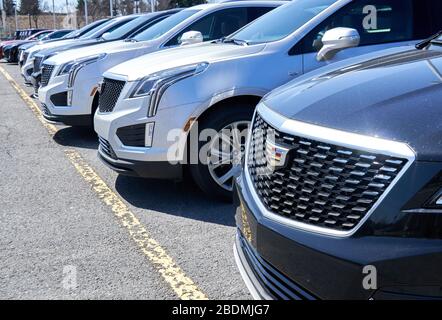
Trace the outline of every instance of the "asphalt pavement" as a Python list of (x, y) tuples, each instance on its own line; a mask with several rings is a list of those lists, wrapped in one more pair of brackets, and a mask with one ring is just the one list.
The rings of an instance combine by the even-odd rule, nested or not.
[[(97, 138), (92, 129), (55, 126), (53, 132), (46, 127), (21, 96), (19, 91), (30, 96), (33, 89), (24, 85), (17, 65), (0, 62), (0, 66), (12, 79), (0, 73), (0, 287), (0, 299), (171, 299), (203, 297), (211, 299), (247, 299), (251, 298), (236, 268), (232, 250), (235, 232), (233, 205), (209, 200), (190, 180), (181, 183), (142, 179), (120, 176), (103, 165), (97, 157)], [(13, 88), (14, 81), (19, 84), (21, 89)]]

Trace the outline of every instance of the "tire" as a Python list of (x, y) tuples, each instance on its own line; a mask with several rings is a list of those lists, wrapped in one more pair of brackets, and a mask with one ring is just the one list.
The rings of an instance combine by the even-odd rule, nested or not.
[[(218, 168), (214, 169), (217, 164), (212, 165), (208, 163), (208, 158), (218, 152), (216, 147), (212, 151), (208, 151), (207, 157), (203, 163), (199, 157), (197, 164), (190, 164), (190, 172), (194, 180), (201, 190), (211, 197), (226, 201), (232, 201), (232, 189), (227, 188), (230, 184), (233, 188), (234, 175), (230, 180), (230, 177), (222, 187), (221, 179), (215, 180), (215, 177), (224, 178), (231, 174), (228, 164), (221, 164)], [(247, 127), (250, 123), (253, 116), (255, 105), (240, 104), (226, 105), (223, 108), (211, 113), (200, 122), (198, 124), (198, 133), (197, 137), (200, 137), (200, 133), (206, 129), (214, 129), (218, 134), (222, 130), (232, 128), (230, 126), (238, 128), (238, 133), (240, 130), (243, 134), (241, 137), (241, 143), (244, 143), (242, 151), (244, 150), (247, 131)], [(234, 148), (236, 152), (235, 160), (231, 161), (235, 176), (239, 173), (241, 163), (240, 159), (239, 148)], [(201, 150), (204, 146), (207, 151), (207, 141), (198, 141), (198, 155), (202, 154)], [(209, 141), (215, 144), (216, 139), (213, 139)], [(228, 154), (232, 155), (233, 152), (227, 152), (221, 154)], [(195, 149), (190, 146), (190, 152)], [(189, 155), (189, 160), (193, 157)], [(230, 141), (234, 140), (233, 136)], [(235, 146), (239, 146), (238, 142)], [(203, 151), (204, 155), (207, 152)]]

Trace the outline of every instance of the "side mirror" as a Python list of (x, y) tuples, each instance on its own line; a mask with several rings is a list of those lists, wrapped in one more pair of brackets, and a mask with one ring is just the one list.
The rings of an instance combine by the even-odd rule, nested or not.
[(102, 39), (107, 40), (108, 40), (108, 36), (110, 35), (110, 32), (106, 32), (102, 35)]
[(335, 56), (335, 54), (341, 50), (348, 48), (357, 47), (360, 42), (360, 36), (357, 30), (350, 28), (345, 28), (342, 27), (329, 30), (325, 33), (322, 39), (322, 43), (323, 45), (317, 55), (317, 61), (323, 61), (331, 59)]
[(186, 45), (200, 43), (204, 42), (203, 41), (203, 36), (201, 32), (197, 31), (188, 31), (183, 34), (179, 41), (181, 46)]

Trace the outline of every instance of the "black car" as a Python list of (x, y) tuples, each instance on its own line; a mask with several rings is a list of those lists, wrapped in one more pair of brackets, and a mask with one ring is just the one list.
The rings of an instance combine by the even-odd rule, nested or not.
[(235, 256), (244, 279), (255, 297), (273, 299), (442, 299), (442, 121), (442, 36), (414, 47), (403, 47), (377, 52), (320, 69), (274, 91), (261, 102), (255, 114), (250, 134), (242, 175), (237, 179), (236, 216), (238, 230), (235, 248)]

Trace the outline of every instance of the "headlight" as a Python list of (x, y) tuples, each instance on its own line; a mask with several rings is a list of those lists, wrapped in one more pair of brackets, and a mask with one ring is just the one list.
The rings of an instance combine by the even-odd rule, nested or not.
[(150, 99), (148, 113), (148, 117), (151, 117), (155, 115), (161, 98), (168, 87), (181, 80), (201, 73), (206, 70), (209, 65), (206, 61), (202, 63), (194, 64), (175, 68), (166, 70), (153, 74), (141, 79), (129, 95), (129, 98), (132, 98), (146, 96), (150, 96)]
[(57, 76), (68, 74), (69, 74), (68, 85), (68, 87), (72, 87), (74, 83), (77, 74), (80, 69), (89, 64), (96, 62), (105, 58), (107, 54), (99, 54), (101, 55), (97, 55), (84, 58), (68, 62), (68, 63), (63, 64), (57, 74)]
[(33, 51), (29, 53), (28, 58), (29, 60), (34, 58), (34, 56), (41, 50), (35, 50), (37, 51)]

